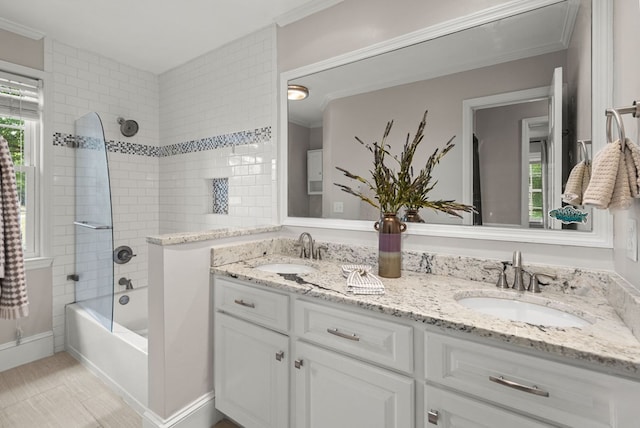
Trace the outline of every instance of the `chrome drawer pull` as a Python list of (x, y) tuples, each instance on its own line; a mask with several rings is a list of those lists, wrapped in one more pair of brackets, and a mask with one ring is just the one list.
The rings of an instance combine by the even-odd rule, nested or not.
[(275, 354), (276, 361), (282, 361), (282, 360), (284, 357), (284, 352), (282, 351), (280, 351)]
[(359, 341), (360, 337), (355, 334), (349, 334), (340, 332), (337, 328), (332, 329), (331, 328), (327, 329), (328, 334), (329, 333), (337, 336), (343, 338), (354, 341)]
[(245, 302), (241, 299), (237, 299), (233, 302), (239, 305), (244, 306), (250, 308), (255, 308), (255, 304), (253, 303), (249, 303)]
[(540, 389), (535, 385), (531, 387), (526, 385), (523, 385), (519, 383), (507, 380), (503, 376), (497, 377), (493, 376), (489, 376), (489, 380), (496, 383), (525, 392), (544, 397), (549, 397), (549, 392)]
[(298, 359), (294, 361), (294, 365), (296, 369), (300, 369), (303, 365), (303, 361), (302, 359)]

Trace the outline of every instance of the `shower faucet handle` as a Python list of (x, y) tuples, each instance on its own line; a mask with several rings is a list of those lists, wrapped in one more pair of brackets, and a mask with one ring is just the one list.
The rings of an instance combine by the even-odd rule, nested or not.
[(131, 247), (127, 246), (118, 246), (114, 251), (113, 255), (113, 259), (116, 264), (124, 264), (129, 262), (132, 258), (136, 256), (136, 254), (133, 254)]

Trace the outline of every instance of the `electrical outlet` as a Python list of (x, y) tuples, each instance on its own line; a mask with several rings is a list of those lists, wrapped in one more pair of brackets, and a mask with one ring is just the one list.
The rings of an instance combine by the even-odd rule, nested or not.
[(627, 258), (633, 261), (638, 262), (638, 242), (637, 223), (635, 219), (627, 219), (626, 248), (626, 252)]
[(343, 213), (344, 209), (343, 202), (341, 202), (335, 201), (333, 205), (333, 212), (336, 213)]

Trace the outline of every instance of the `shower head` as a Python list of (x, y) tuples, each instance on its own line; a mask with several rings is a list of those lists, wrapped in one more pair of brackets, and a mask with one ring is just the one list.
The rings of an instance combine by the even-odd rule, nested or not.
[(133, 120), (126, 120), (121, 117), (117, 118), (117, 123), (120, 124), (120, 130), (123, 135), (127, 137), (131, 137), (135, 135), (138, 131), (139, 127), (137, 122)]

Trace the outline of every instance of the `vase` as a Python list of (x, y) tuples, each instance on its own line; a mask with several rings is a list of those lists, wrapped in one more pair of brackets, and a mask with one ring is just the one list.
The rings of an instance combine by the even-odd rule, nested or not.
[(402, 221), (409, 223), (425, 223), (425, 222), (421, 217), (419, 214), (419, 210), (417, 209), (406, 209), (405, 213), (402, 219)]
[(401, 275), (402, 262), (401, 251), (401, 233), (406, 230), (406, 224), (400, 221), (395, 213), (383, 213), (382, 219), (374, 224), (374, 228), (379, 232), (379, 246), (378, 269), (378, 275), (387, 278), (399, 278)]

